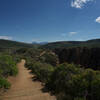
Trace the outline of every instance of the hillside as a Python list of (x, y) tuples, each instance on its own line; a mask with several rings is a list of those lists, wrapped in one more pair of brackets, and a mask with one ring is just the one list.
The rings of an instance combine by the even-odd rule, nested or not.
[(96, 47), (100, 47), (100, 39), (91, 39), (93, 40), (83, 41), (67, 41), (55, 42), (49, 43), (45, 45), (41, 46), (41, 48), (51, 49), (60, 48), (67, 48), (80, 47), (86, 47), (91, 48)]
[(25, 48), (29, 47), (27, 48), (32, 48), (36, 46), (36, 45), (26, 43), (13, 41), (9, 40), (2, 40), (1, 38), (0, 43), (0, 48), (3, 49), (14, 48), (27, 47)]
[(34, 44), (30, 44), (22, 42), (13, 41), (9, 40), (4, 40), (0, 39), (0, 47), (1, 49), (14, 48), (19, 48), (23, 47), (28, 48), (37, 48), (38, 47), (48, 49), (62, 48), (66, 48), (81, 47), (86, 47), (91, 48), (96, 47), (100, 47), (100, 39), (94, 39), (86, 41), (64, 41), (52, 42), (44, 45)]

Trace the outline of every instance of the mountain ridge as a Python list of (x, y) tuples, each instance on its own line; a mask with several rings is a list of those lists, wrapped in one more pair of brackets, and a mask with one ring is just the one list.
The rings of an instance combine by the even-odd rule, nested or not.
[(45, 45), (41, 46), (41, 48), (51, 49), (60, 48), (66, 48), (79, 47), (86, 47), (90, 48), (95, 47), (100, 47), (100, 39), (90, 39), (92, 40), (82, 41), (62, 41), (52, 42)]
[(89, 48), (94, 47), (100, 47), (100, 39), (93, 39), (85, 41), (62, 41), (52, 42), (48, 42), (47, 44), (47, 41), (45, 45), (45, 42), (42, 42), (42, 44), (32, 43), (27, 43), (15, 41), (10, 40), (6, 40), (0, 39), (0, 48), (20, 48), (21, 47), (32, 48), (36, 47), (48, 49), (62, 48), (66, 48), (79, 47), (91, 47)]
[(0, 39), (0, 48), (6, 48), (4, 49), (9, 48), (13, 48), (26, 47), (30, 48), (35, 47), (31, 44), (30, 44), (22, 42), (15, 41), (9, 40)]

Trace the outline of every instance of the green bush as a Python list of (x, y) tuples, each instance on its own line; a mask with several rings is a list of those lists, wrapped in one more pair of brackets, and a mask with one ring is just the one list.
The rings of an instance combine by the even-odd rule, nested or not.
[(47, 83), (50, 79), (50, 77), (54, 69), (50, 64), (42, 63), (39, 62), (35, 62), (32, 66), (31, 68), (33, 73), (34, 73), (39, 80), (45, 83)]
[(16, 66), (16, 63), (15, 63), (10, 55), (4, 55), (2, 56), (1, 54), (0, 59), (0, 70), (2, 70), (2, 76), (6, 76), (6, 77), (10, 75), (16, 75), (18, 72), (18, 70)]
[(0, 55), (0, 88), (5, 88), (6, 89), (10, 88), (10, 84), (11, 85), (7, 80), (8, 79), (6, 79), (9, 75), (14, 76), (18, 73), (18, 68), (17, 70), (16, 64), (12, 58), (12, 56), (8, 55)]
[(40, 57), (40, 61), (46, 63), (53, 65), (51, 66), (56, 66), (57, 65), (59, 61), (57, 55), (52, 52), (46, 52), (41, 56)]
[(6, 78), (0, 77), (0, 88), (5, 88), (6, 89), (10, 88), (11, 84), (5, 79)]
[(65, 87), (70, 87), (69, 81), (72, 79), (72, 75), (76, 74), (80, 74), (82, 71), (79, 67), (79, 70), (76, 68), (74, 64), (70, 64), (64, 63), (66, 64), (62, 64), (57, 67), (51, 76), (51, 80), (46, 84), (49, 89), (52, 90), (54, 90), (52, 91), (56, 93), (60, 93), (60, 92), (65, 90), (67, 88)]
[(50, 79), (46, 85), (50, 91), (52, 91), (56, 95), (58, 100), (68, 100), (66, 99), (71, 100), (100, 100), (100, 72), (95, 71), (91, 69), (86, 69), (78, 68), (80, 67), (73, 64), (62, 64), (58, 66), (54, 71), (50, 77)]

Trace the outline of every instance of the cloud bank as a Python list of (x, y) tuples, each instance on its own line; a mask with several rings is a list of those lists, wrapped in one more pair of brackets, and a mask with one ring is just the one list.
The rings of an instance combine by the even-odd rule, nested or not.
[(0, 39), (8, 40), (12, 40), (12, 37), (8, 36), (0, 36)]
[(71, 5), (71, 7), (80, 8), (80, 10), (83, 6), (89, 2), (94, 1), (92, 0), (72, 0)]

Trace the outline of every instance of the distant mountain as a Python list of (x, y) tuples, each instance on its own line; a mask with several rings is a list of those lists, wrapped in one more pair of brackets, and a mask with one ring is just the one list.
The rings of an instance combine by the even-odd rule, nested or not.
[(41, 46), (41, 48), (51, 49), (60, 48), (67, 48), (80, 47), (86, 47), (90, 48), (95, 47), (100, 47), (100, 39), (91, 39), (93, 40), (83, 41), (61, 41), (49, 43), (45, 45)]
[(36, 44), (43, 45), (48, 44), (48, 42), (34, 42), (36, 41), (32, 42), (32, 44)]

